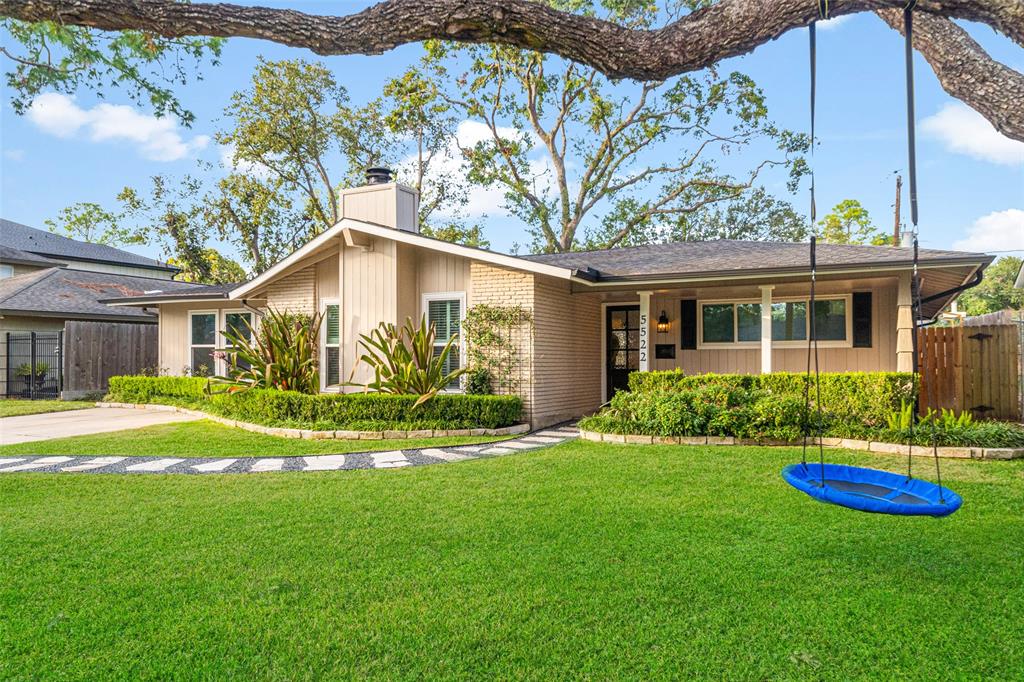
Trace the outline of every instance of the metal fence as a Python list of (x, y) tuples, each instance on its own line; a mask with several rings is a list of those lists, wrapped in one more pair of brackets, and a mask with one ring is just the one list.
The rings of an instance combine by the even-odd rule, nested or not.
[(8, 332), (6, 340), (6, 373), (4, 389), (5, 397), (31, 399), (58, 398), (62, 389), (63, 379), (63, 331), (52, 332)]

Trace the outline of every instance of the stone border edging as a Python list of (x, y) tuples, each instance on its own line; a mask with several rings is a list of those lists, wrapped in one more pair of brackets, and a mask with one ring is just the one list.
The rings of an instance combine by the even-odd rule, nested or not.
[[(604, 433), (580, 429), (580, 438), (588, 441), (624, 444), (649, 445), (715, 445), (800, 446), (802, 441), (792, 442), (786, 441), (746, 439), (731, 437), (705, 436), (686, 437), (667, 437), (625, 434)], [(943, 446), (938, 448), (939, 457), (949, 458), (999, 460), (1011, 460), (1024, 458), (1024, 448), (990, 448)], [(906, 455), (907, 445), (841, 438), (821, 438), (822, 446), (867, 451), (877, 453)], [(911, 451), (913, 456), (933, 456), (932, 447), (914, 445)]]
[(207, 419), (223, 425), (261, 434), (296, 439), (325, 440), (334, 439), (357, 440), (405, 439), (412, 438), (438, 438), (468, 436), (503, 436), (530, 433), (530, 424), (524, 423), (496, 429), (408, 430), (366, 431), (334, 430), (324, 431), (266, 426), (229, 419), (197, 410), (172, 405), (154, 404), (141, 404), (106, 402), (96, 402), (96, 408), (123, 408), (182, 413)]

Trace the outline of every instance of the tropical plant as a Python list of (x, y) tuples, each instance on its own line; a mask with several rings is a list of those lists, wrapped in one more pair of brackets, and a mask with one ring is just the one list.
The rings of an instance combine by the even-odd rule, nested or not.
[(322, 323), (322, 315), (318, 313), (310, 316), (269, 309), (255, 329), (246, 320), (242, 321), (242, 328), (230, 327), (222, 332), (228, 344), (219, 351), (229, 363), (228, 377), (212, 377), (210, 388), (212, 393), (217, 385), (225, 387), (228, 393), (254, 388), (265, 388), (296, 391), (309, 394), (317, 393), (319, 389), (319, 376), (317, 359), (319, 330)]
[[(17, 368), (16, 373), (17, 376), (33, 376), (32, 364), (28, 363), (23, 363)], [(35, 375), (39, 377), (45, 376), (49, 369), (49, 364), (44, 362), (37, 362), (35, 365)]]
[[(389, 323), (382, 323), (368, 334), (360, 335), (359, 344), (364, 351), (360, 356), (347, 385), (358, 385), (369, 391), (393, 394), (408, 394), (420, 396), (413, 407), (421, 405), (449, 386), (467, 371), (463, 367), (446, 373), (448, 356), (452, 351), (458, 352), (458, 336), (453, 334), (439, 353), (435, 354), (436, 329), (433, 323), (428, 324), (424, 315), (418, 325), (409, 316), (401, 328)], [(373, 370), (374, 378), (371, 382), (361, 383), (352, 380), (360, 363), (365, 363)]]

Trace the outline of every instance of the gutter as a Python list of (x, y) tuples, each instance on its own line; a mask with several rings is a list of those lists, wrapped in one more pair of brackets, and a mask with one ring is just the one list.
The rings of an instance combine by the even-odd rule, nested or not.
[(947, 296), (954, 296), (977, 286), (983, 281), (984, 275), (984, 271), (980, 269), (976, 271), (972, 280), (966, 283), (938, 293), (929, 296), (920, 300), (919, 305), (929, 303)]

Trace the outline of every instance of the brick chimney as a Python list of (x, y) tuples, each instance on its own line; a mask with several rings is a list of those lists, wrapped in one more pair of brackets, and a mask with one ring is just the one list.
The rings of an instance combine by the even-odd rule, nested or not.
[(372, 223), (415, 233), (419, 233), (418, 220), (419, 195), (416, 190), (393, 181), (391, 169), (377, 167), (366, 168), (366, 185), (341, 190), (339, 200), (341, 217)]

